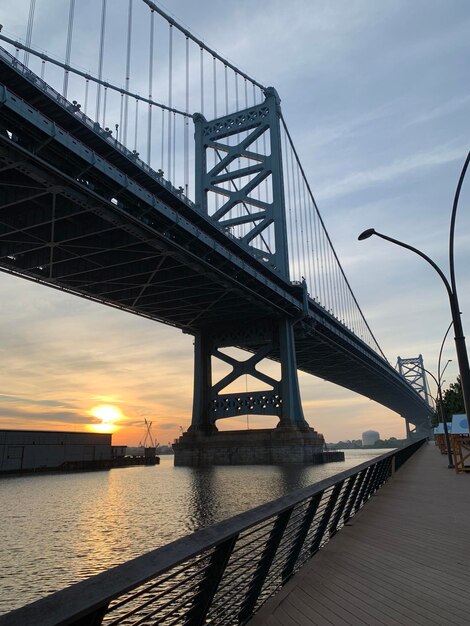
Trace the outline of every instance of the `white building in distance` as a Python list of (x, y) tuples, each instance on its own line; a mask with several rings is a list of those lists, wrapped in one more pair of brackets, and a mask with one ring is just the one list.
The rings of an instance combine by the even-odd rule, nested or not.
[(372, 446), (380, 439), (380, 435), (379, 432), (373, 430), (369, 430), (362, 433), (362, 445), (363, 447), (368, 446)]

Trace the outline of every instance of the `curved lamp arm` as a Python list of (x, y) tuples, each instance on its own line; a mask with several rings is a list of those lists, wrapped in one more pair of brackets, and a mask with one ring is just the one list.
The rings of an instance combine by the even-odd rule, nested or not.
[(454, 243), (455, 225), (457, 209), (462, 185), (470, 162), (470, 153), (469, 151), (461, 172), (454, 197), (453, 207), (450, 224), (449, 245), (449, 260), (450, 276), (453, 293), (456, 294), (455, 268), (454, 263)]
[(381, 238), (413, 252), (421, 257), (430, 264), (437, 273), (438, 273), (444, 284), (448, 293), (450, 299), (452, 299), (454, 294), (447, 278), (437, 264), (429, 257), (418, 249), (410, 245), (388, 236), (376, 231), (376, 230), (372, 228), (364, 231), (358, 236), (358, 240), (363, 240), (375, 235)]

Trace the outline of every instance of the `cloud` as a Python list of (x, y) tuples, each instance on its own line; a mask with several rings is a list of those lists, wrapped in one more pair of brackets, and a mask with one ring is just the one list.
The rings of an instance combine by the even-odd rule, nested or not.
[(75, 412), (71, 411), (56, 411), (52, 412), (38, 411), (34, 411), (28, 408), (15, 407), (0, 404), (0, 419), (9, 418), (17, 418), (30, 421), (49, 422), (54, 422), (70, 424), (88, 424), (101, 423), (98, 419)]
[(324, 187), (317, 190), (318, 197), (323, 199), (335, 197), (359, 191), (381, 183), (385, 183), (412, 175), (418, 170), (435, 167), (462, 159), (462, 156), (466, 154), (466, 147), (462, 145), (457, 147), (446, 145), (437, 146), (431, 151), (423, 152), (401, 157), (388, 164), (382, 165), (353, 172), (344, 178), (334, 182), (332, 181)]
[(31, 405), (37, 406), (56, 407), (61, 407), (63, 408), (72, 406), (64, 402), (52, 400), (36, 400), (28, 398), (8, 395), (0, 393), (0, 403), (2, 402), (26, 404)]
[(419, 124), (427, 123), (452, 114), (468, 107), (470, 103), (470, 94), (453, 98), (437, 106), (431, 107), (425, 112), (411, 119), (405, 124), (405, 128)]

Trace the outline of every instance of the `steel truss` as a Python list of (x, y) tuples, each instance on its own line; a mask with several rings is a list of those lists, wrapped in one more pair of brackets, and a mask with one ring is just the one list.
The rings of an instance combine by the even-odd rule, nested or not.
[[(222, 199), (222, 204), (211, 216), (229, 235), (232, 228), (244, 225), (249, 226), (239, 240), (249, 248), (254, 257), (264, 262), (289, 281), (288, 251), (280, 131), (280, 98), (272, 87), (265, 90), (265, 100), (262, 104), (208, 122), (201, 114), (194, 115), (196, 148), (196, 204), (209, 215), (208, 193), (212, 192)], [(270, 190), (271, 202), (257, 198), (255, 193), (269, 177), (271, 181)], [(274, 228), (274, 246), (263, 235), (272, 224)], [(261, 142), (260, 137), (269, 138), (270, 153), (263, 152), (260, 147), (267, 142)], [(209, 167), (209, 152), (215, 153), (215, 166)], [(231, 137), (236, 144), (229, 143)], [(236, 208), (241, 209), (237, 215)], [(256, 245), (256, 241), (263, 246)]]
[[(428, 404), (430, 404), (431, 397), (429, 393), (429, 388), (425, 371), (423, 359), (421, 353), (418, 357), (412, 358), (397, 358), (397, 368), (399, 372), (409, 383), (417, 393), (423, 397)], [(407, 439), (419, 438), (427, 434), (417, 425), (412, 425), (408, 418), (405, 416)]]
[[(279, 426), (309, 428), (304, 418), (300, 399), (295, 352), (293, 326), (291, 321), (282, 320), (277, 323), (266, 323), (247, 325), (236, 324), (224, 325), (228, 330), (203, 329), (195, 335), (195, 351), (193, 417), (190, 431), (210, 432), (214, 430), (216, 420), (245, 414), (274, 415), (280, 417)], [(270, 386), (270, 390), (233, 393), (223, 393), (224, 389), (245, 374)], [(266, 358), (281, 360), (281, 380), (279, 381), (259, 371), (256, 366)], [(219, 359), (232, 367), (232, 371), (216, 383), (212, 383), (212, 358)], [(239, 360), (222, 352), (220, 348), (241, 346), (252, 351), (252, 355), (245, 360)]]
[[(289, 280), (287, 235), (280, 135), (280, 101), (275, 89), (265, 89), (265, 99), (263, 103), (233, 114), (209, 121), (199, 114), (194, 115), (196, 148), (196, 206), (229, 234), (234, 227), (246, 226), (239, 240), (255, 257), (280, 274), (285, 280)], [(192, 430), (212, 431), (216, 420), (245, 414), (277, 415), (280, 419), (279, 426), (308, 428), (302, 409), (298, 379), (293, 320), (283, 316), (273, 327), (259, 324), (243, 328), (228, 319), (221, 332), (202, 330), (195, 336), (194, 396)], [(269, 386), (271, 390), (239, 393), (223, 393), (224, 389), (242, 376), (248, 374)], [(281, 363), (281, 380), (277, 381), (259, 372), (255, 366), (265, 358), (272, 358), (275, 352)], [(232, 371), (216, 384), (212, 384), (211, 357), (221, 360), (232, 367)], [(244, 362), (228, 356), (219, 350), (219, 347), (243, 345), (255, 353)], [(269, 177), (271, 201), (257, 199), (254, 193)], [(211, 214), (208, 199), (209, 192), (222, 197), (222, 204)], [(274, 247), (264, 235), (272, 224), (274, 228)], [(262, 151), (255, 147), (269, 143), (269, 149)], [(213, 159), (216, 165), (208, 166)], [(215, 159), (209, 157), (211, 150)]]

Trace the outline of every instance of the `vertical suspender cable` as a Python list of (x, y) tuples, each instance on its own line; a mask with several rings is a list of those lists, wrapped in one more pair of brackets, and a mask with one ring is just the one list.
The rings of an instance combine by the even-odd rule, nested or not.
[(347, 323), (347, 315), (348, 314), (347, 307), (347, 285), (345, 281), (343, 276), (341, 275), (342, 282), (343, 296), (343, 321), (346, 325)]
[(305, 264), (305, 276), (307, 284), (308, 291), (312, 282), (312, 267), (311, 248), (310, 225), (309, 219), (310, 215), (309, 198), (306, 189), (304, 178), (301, 175), (302, 200), (304, 208), (305, 243), (306, 257), (304, 260)]
[(299, 274), (300, 258), (301, 258), (300, 253), (299, 232), (298, 221), (298, 210), (296, 190), (295, 182), (294, 163), (294, 155), (292, 150), (290, 150), (291, 164), (292, 186), (293, 203), (294, 211), (295, 235), (295, 240), (297, 256), (296, 265), (295, 280), (300, 278)]
[(165, 135), (165, 109), (162, 109), (161, 112), (161, 170), (164, 171), (164, 157)]
[[(74, 14), (75, 0), (70, 0), (69, 13), (68, 26), (66, 48), (65, 63), (68, 67), (70, 65), (71, 51), (73, 28)], [(63, 96), (67, 98), (68, 85), (68, 81), (69, 75), (68, 69), (64, 70), (63, 92)]]
[(339, 295), (340, 309), (338, 313), (338, 319), (342, 320), (344, 308), (344, 290), (343, 292), (344, 285), (340, 271), (339, 264), (336, 264), (337, 278), (339, 289)]
[(334, 311), (334, 297), (332, 277), (331, 258), (331, 245), (327, 237), (326, 229), (325, 228), (326, 245), (326, 249), (328, 269), (327, 276), (328, 274), (328, 279), (330, 294), (329, 305), (328, 309), (332, 314)]
[(107, 97), (108, 89), (106, 86), (104, 89), (103, 107), (102, 126), (104, 129), (106, 126), (106, 113)]
[[(214, 119), (218, 118), (217, 117), (217, 81), (216, 60), (213, 56), (213, 103)], [(219, 208), (219, 196), (216, 192), (215, 197), (215, 210), (217, 211)], [(213, 160), (214, 168), (217, 163), (217, 154), (216, 150), (213, 150)]]
[(333, 302), (333, 295), (331, 279), (330, 249), (329, 244), (327, 239), (325, 237), (325, 256), (327, 271), (326, 271), (328, 290), (328, 301), (327, 308), (330, 313), (334, 309)]
[[(248, 106), (248, 89), (247, 80), (245, 77), (244, 81), (245, 103), (245, 107), (247, 110)], [(249, 133), (249, 131), (245, 131), (246, 135), (244, 136), (248, 137)]]
[(284, 138), (286, 171), (286, 184), (285, 188), (287, 192), (286, 203), (288, 222), (287, 234), (288, 246), (287, 255), (290, 262), (291, 260), (291, 255), (294, 256), (293, 234), (292, 211), (290, 186), (289, 165), (287, 135), (283, 129)]
[(229, 107), (228, 102), (228, 70), (226, 64), (224, 67), (225, 87), (225, 105), (226, 103), (225, 110), (225, 114), (228, 115), (228, 111)]
[(333, 313), (338, 317), (339, 305), (338, 306), (337, 292), (336, 269), (336, 263), (334, 258), (332, 254), (331, 247), (330, 248), (330, 256), (332, 269), (331, 273), (332, 277), (333, 297), (334, 309)]
[[(169, 27), (169, 45), (168, 60), (169, 64), (168, 69), (168, 106), (172, 108), (172, 86), (173, 54), (173, 26), (170, 22)], [(168, 118), (168, 176), (169, 180), (173, 182), (172, 163), (171, 153), (172, 149), (172, 117), (169, 111)]]
[[(238, 77), (238, 73), (234, 71), (235, 89), (235, 103), (236, 111), (240, 110), (239, 109), (239, 96)], [(240, 169), (241, 167), (241, 160), (240, 155), (238, 155), (237, 162), (237, 168)], [(237, 216), (241, 216), (242, 212), (241, 206), (240, 206), (238, 211), (237, 212)], [(240, 136), (241, 135), (237, 134), (237, 140), (240, 140)]]
[(184, 119), (184, 183), (185, 195), (189, 197), (189, 39), (186, 35), (186, 76), (185, 87), (186, 91), (185, 106), (185, 110), (187, 114)]
[(203, 49), (201, 46), (200, 51), (200, 85), (201, 107), (201, 114), (204, 115), (204, 68)]
[[(127, 45), (126, 58), (126, 68), (125, 87), (126, 91), (129, 91), (130, 72), (131, 54), (132, 32), (132, 0), (129, 0), (128, 13)], [(124, 97), (123, 134), (122, 132), (123, 144), (126, 145), (127, 143), (128, 110), (128, 96), (127, 93)]]
[(134, 140), (134, 152), (137, 153), (138, 137), (138, 117), (139, 105), (139, 101), (140, 100), (136, 99), (135, 104), (135, 119)]
[[(150, 17), (150, 31), (149, 54), (149, 75), (148, 84), (149, 100), (152, 100), (153, 84), (153, 66), (154, 44), (154, 10), (151, 10)], [(147, 138), (147, 164), (151, 166), (151, 152), (152, 130), (152, 106), (150, 102), (148, 105), (148, 115)]]
[(88, 106), (89, 86), (89, 79), (86, 79), (85, 84), (85, 91), (84, 110), (86, 116), (88, 110)]
[(338, 317), (341, 322), (344, 318), (344, 312), (345, 308), (344, 301), (344, 282), (341, 275), (339, 266), (337, 263), (337, 269), (338, 281), (340, 293), (340, 309)]
[(40, 76), (43, 81), (45, 77), (45, 62), (46, 61), (42, 60), (41, 67), (41, 76)]
[[(34, 21), (34, 17), (36, 0), (31, 0), (30, 5), (28, 21), (27, 26), (26, 41), (26, 45), (28, 48), (31, 47), (32, 35)], [(28, 66), (29, 58), (29, 54), (25, 49), (24, 54), (24, 65)]]
[(320, 239), (318, 217), (317, 210), (315, 206), (313, 215), (315, 234), (316, 260), (317, 259), (318, 285), (318, 300), (320, 303), (322, 302), (323, 284), (321, 252), (321, 244)]
[(299, 203), (300, 223), (301, 244), (302, 256), (302, 262), (299, 266), (300, 273), (304, 276), (306, 275), (306, 239), (304, 219), (305, 206), (302, 201), (301, 186), (300, 182), (301, 178), (301, 172), (299, 167), (297, 165), (297, 183)]
[(119, 134), (119, 140), (122, 145), (123, 143), (123, 133), (124, 113), (124, 94), (121, 93), (120, 100), (120, 113)]
[(309, 232), (310, 244), (311, 274), (311, 278), (310, 285), (311, 293), (315, 293), (317, 288), (316, 281), (316, 271), (314, 243), (314, 234), (313, 221), (312, 217), (313, 211), (312, 201), (310, 197), (306, 183), (304, 183), (305, 187), (305, 192), (309, 201), (308, 208)]
[[(99, 50), (98, 73), (98, 77), (100, 81), (102, 78), (103, 61), (104, 47), (105, 26), (106, 14), (106, 0), (102, 0), (102, 10), (101, 19), (100, 40)], [(98, 81), (97, 88), (96, 111), (95, 117), (95, 121), (99, 122), (100, 107), (101, 87), (100, 83)]]
[(234, 73), (235, 91), (235, 99), (236, 111), (240, 110), (239, 109), (239, 96), (238, 79), (238, 75), (235, 71)]
[(174, 185), (176, 185), (176, 114), (177, 113), (173, 112), (173, 116), (172, 143), (172, 165), (173, 177)]
[(216, 60), (214, 56), (213, 59), (213, 86), (214, 108), (214, 118), (217, 118), (217, 79), (216, 64)]
[(328, 295), (327, 289), (326, 270), (325, 265), (324, 246), (322, 225), (320, 221), (318, 225), (320, 252), (321, 278), (322, 276), (322, 301), (321, 303), (324, 308), (327, 309), (327, 305)]

